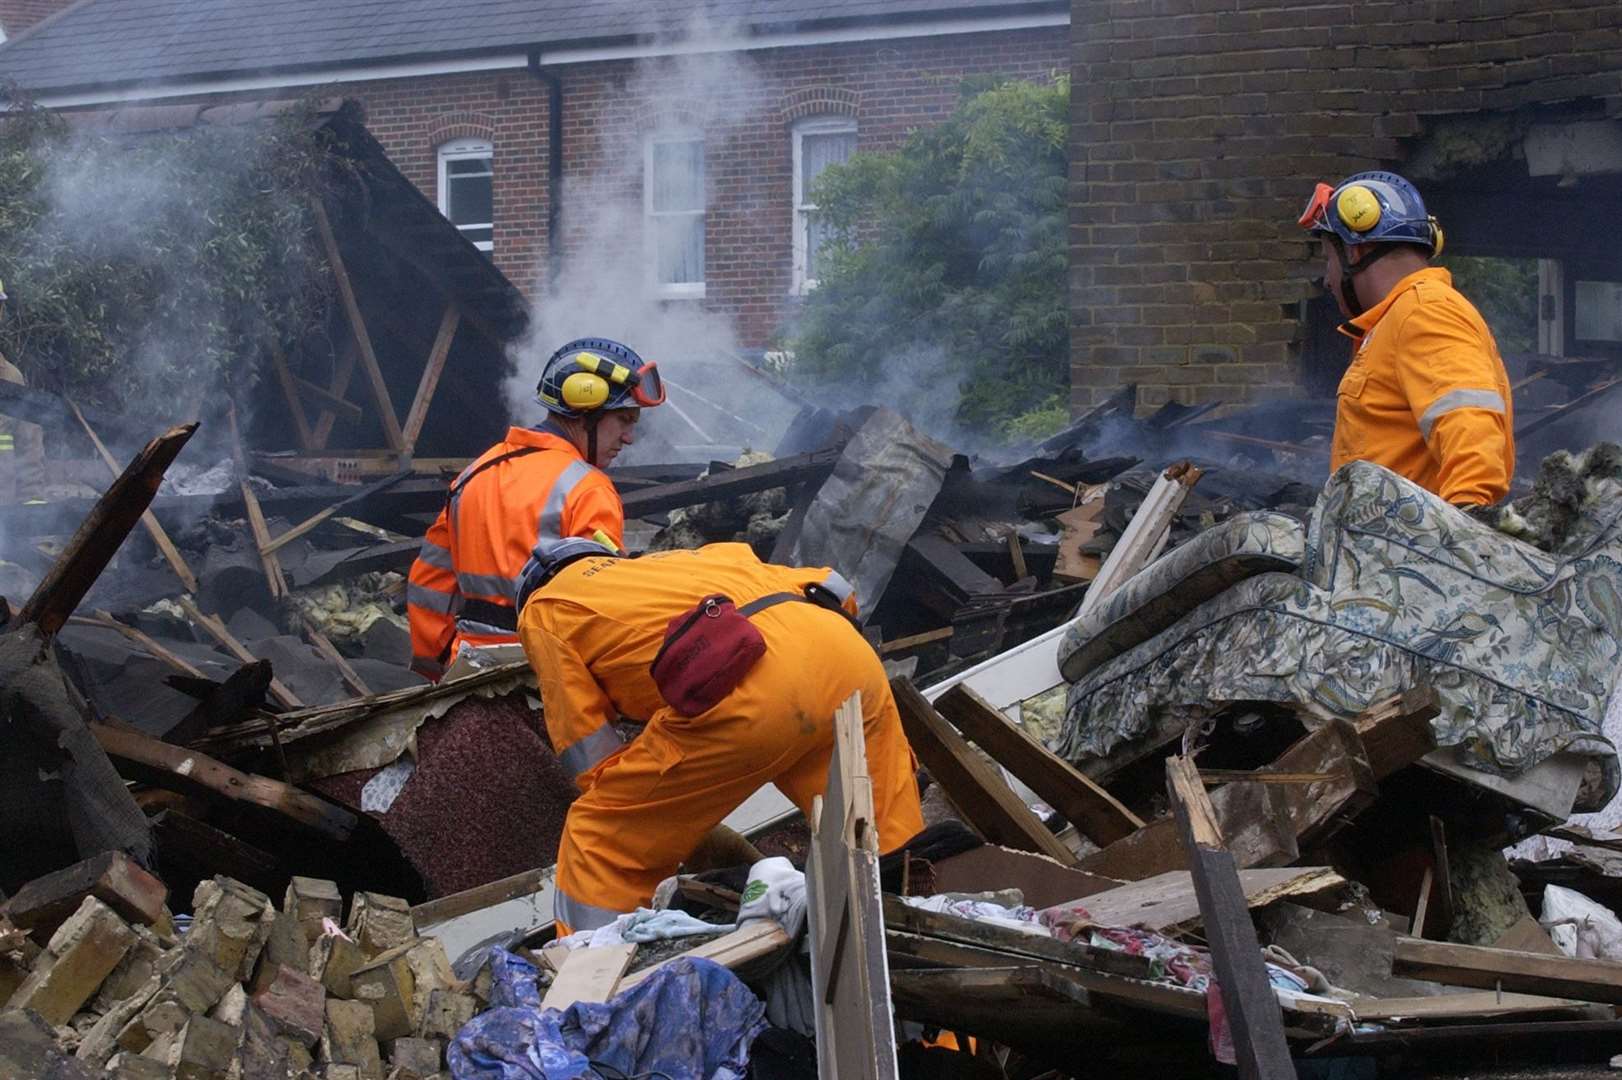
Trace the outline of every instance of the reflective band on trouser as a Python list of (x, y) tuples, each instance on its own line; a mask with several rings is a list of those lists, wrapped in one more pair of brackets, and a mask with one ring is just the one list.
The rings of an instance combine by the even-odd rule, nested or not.
[(613, 725), (606, 724), (572, 744), (559, 755), (560, 763), (572, 774), (577, 776), (589, 770), (626, 745)]
[[(563, 516), (568, 497), (574, 489), (591, 471), (591, 467), (581, 460), (573, 460), (558, 476), (551, 489), (538, 517), (536, 539), (527, 568), (531, 564), (538, 564), (543, 568), (550, 565), (554, 548), (560, 543), (576, 538), (563, 536)], [(514, 582), (512, 596), (516, 600), (519, 583)]]
[(408, 583), (406, 595), (408, 604), (441, 614), (450, 614), (454, 610), (457, 594), (438, 591), (416, 583)]
[(569, 896), (560, 886), (554, 893), (554, 918), (567, 925), (572, 932), (587, 930), (595, 930), (612, 923), (618, 918), (620, 913), (586, 903)]
[(450, 551), (446, 548), (433, 543), (425, 538), (422, 543), (417, 557), (426, 565), (445, 570), (454, 570), (454, 565)]
[(1428, 440), (1436, 421), (1446, 414), (1462, 409), (1473, 408), (1503, 414), (1507, 411), (1503, 397), (1497, 391), (1476, 389), (1457, 389), (1444, 394), (1431, 404), (1420, 417), (1419, 426), (1422, 437)]
[(496, 574), (478, 574), (459, 571), (456, 575), (459, 589), (463, 594), (470, 596), (491, 596), (504, 598), (510, 602), (517, 596), (518, 579)]
[(854, 585), (836, 570), (830, 570), (828, 574), (819, 584), (843, 604), (854, 594)]

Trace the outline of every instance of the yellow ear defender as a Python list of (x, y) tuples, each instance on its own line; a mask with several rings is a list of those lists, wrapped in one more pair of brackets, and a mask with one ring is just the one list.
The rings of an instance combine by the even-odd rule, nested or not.
[(563, 403), (574, 410), (589, 411), (600, 407), (610, 398), (613, 385), (623, 385), (632, 374), (629, 368), (591, 353), (582, 353), (574, 359), (580, 370), (565, 378), (561, 386)]
[(1440, 256), (1444, 248), (1445, 242), (1445, 233), (1434, 216), (1429, 216), (1428, 220), (1431, 230), (1433, 245), (1432, 258)]
[(1342, 222), (1355, 233), (1365, 233), (1377, 225), (1381, 217), (1381, 207), (1374, 193), (1362, 185), (1350, 185), (1344, 189), (1336, 199), (1336, 211)]

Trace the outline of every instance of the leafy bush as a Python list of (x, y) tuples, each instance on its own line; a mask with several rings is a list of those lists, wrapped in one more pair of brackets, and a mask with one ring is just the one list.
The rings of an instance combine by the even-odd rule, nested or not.
[(151, 409), (164, 418), (197, 412), (203, 400), (223, 389), (238, 395), (250, 389), (270, 342), (288, 343), (324, 321), (330, 300), (325, 264), (313, 235), (309, 198), (322, 190), (327, 151), (324, 132), (304, 109), (253, 124), (211, 125), (135, 136), (72, 127), (54, 113), (24, 106), (0, 122), (0, 276), (11, 299), (0, 327), (0, 348), (35, 385), (100, 405)]
[(789, 335), (796, 379), (856, 386), (867, 392), (897, 385), (897, 364), (910, 366), (901, 381), (923, 394), (957, 398), (956, 419), (964, 428), (1008, 439), (1043, 433), (1063, 424), (1068, 382), (1068, 340), (1066, 218), (1069, 81), (1063, 76), (1045, 84), (1014, 80), (968, 89), (955, 112), (940, 125), (918, 130), (894, 153), (861, 153), (821, 174), (812, 195), (834, 236), (824, 272)]

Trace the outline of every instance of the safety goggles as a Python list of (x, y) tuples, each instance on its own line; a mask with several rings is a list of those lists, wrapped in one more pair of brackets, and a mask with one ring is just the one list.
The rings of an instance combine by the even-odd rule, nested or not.
[(653, 407), (662, 404), (666, 399), (666, 389), (658, 370), (656, 362), (648, 362), (630, 374), (627, 381), (630, 386), (634, 400), (642, 407)]
[(1333, 186), (1326, 183), (1319, 182), (1297, 222), (1300, 227), (1313, 231), (1328, 230), (1327, 217), (1330, 200), (1335, 190)]

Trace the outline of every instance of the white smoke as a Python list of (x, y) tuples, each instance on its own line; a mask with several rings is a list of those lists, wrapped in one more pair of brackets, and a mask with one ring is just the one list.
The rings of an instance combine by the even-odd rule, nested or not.
[(544, 265), (527, 335), (513, 350), (514, 371), (503, 391), (515, 423), (536, 423), (543, 415), (533, 396), (545, 362), (556, 348), (577, 337), (606, 337), (624, 343), (658, 364), (671, 383), (668, 406), (645, 412), (638, 430), (647, 450), (632, 446), (621, 462), (668, 459), (672, 449), (714, 443), (772, 449), (794, 407), (736, 367), (740, 339), (729, 314), (708, 310), (701, 299), (663, 299), (654, 285), (644, 203), (644, 153), (649, 140), (661, 136), (703, 132), (706, 144), (706, 208), (713, 215), (716, 206), (713, 152), (735, 136), (738, 125), (758, 116), (765, 93), (762, 77), (748, 54), (726, 47), (736, 36), (730, 27), (696, 19), (671, 41), (684, 51), (638, 62), (631, 70), (623, 100), (634, 103), (642, 123), (605, 122), (597, 133), (598, 146), (581, 145), (578, 136), (567, 145), (568, 158), (594, 157), (606, 164), (592, 174), (568, 176), (560, 194), (564, 255), (553, 278)]

